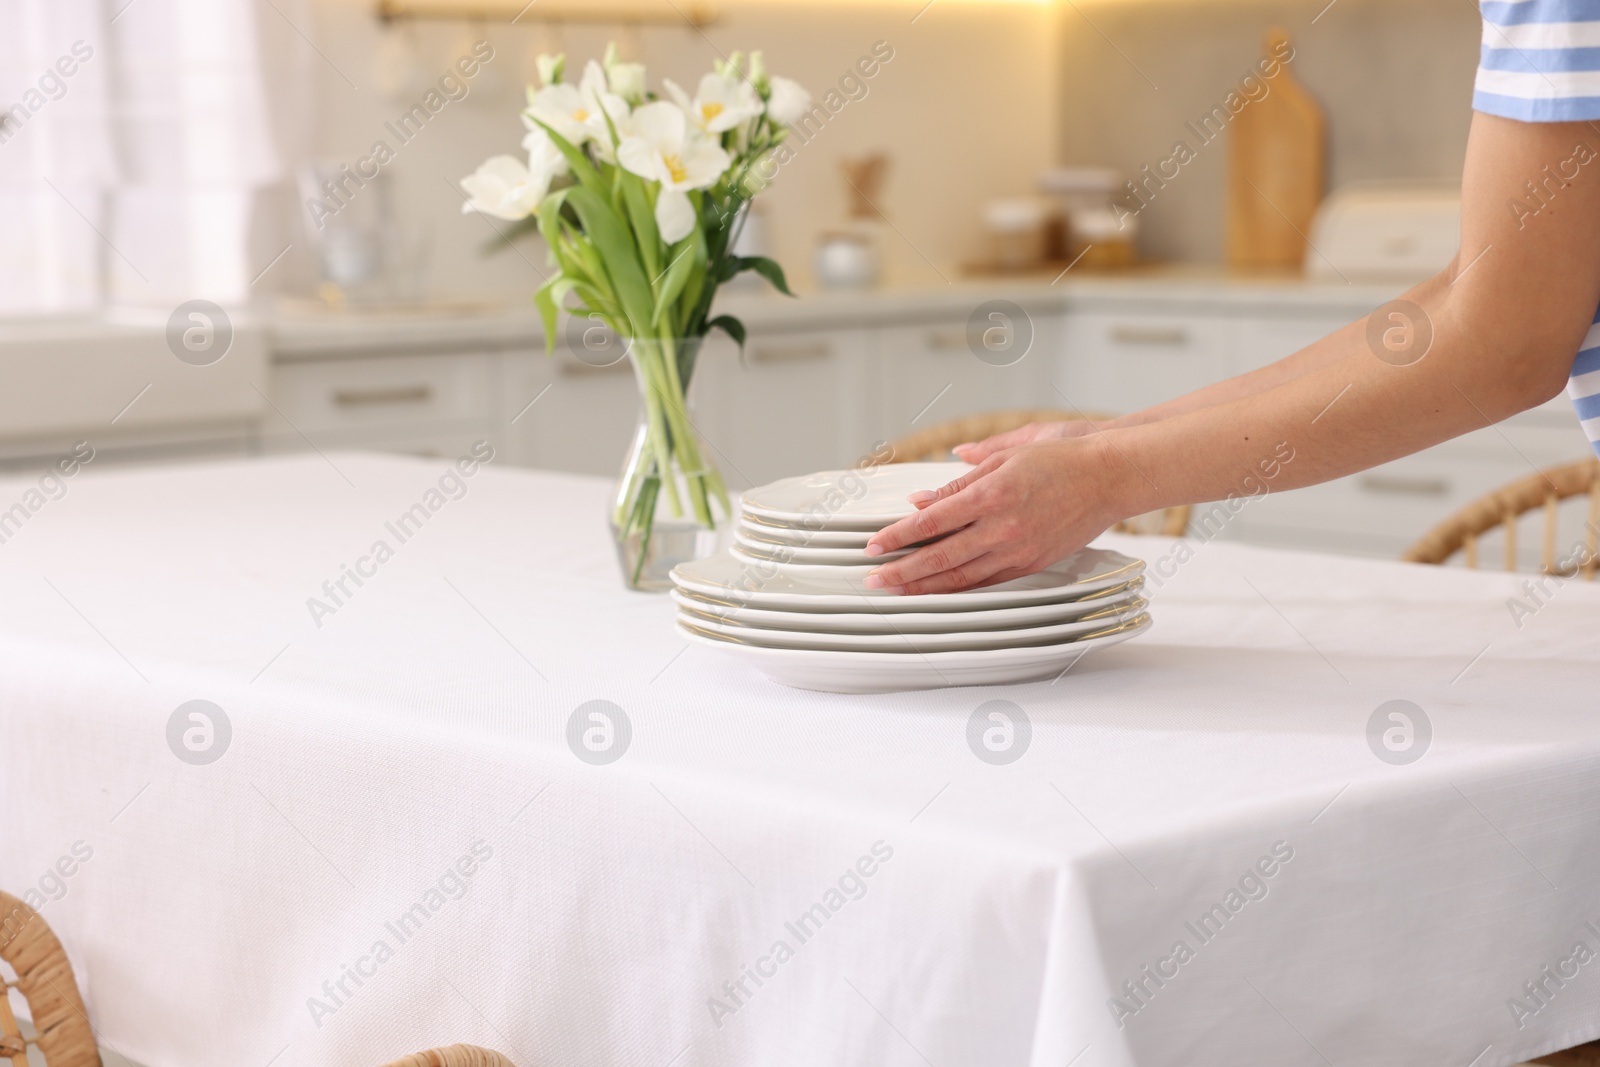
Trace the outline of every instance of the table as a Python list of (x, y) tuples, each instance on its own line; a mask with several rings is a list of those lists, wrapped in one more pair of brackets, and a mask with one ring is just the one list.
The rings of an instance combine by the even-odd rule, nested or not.
[[(853, 698), (789, 690), (673, 634), (668, 600), (621, 589), (604, 526), (606, 483), (473, 463), (469, 479), (447, 462), (339, 454), (182, 467), (83, 471), (28, 511), (30, 479), (0, 481), (0, 511), (23, 500), (0, 554), (0, 886), (35, 893), (72, 955), (102, 1042), (152, 1067), (366, 1067), (429, 1046), (465, 1040), (501, 1049), (521, 1064), (760, 1065), (1434, 1065), (1500, 1067), (1599, 1035), (1600, 722), (1596, 712), (1600, 591), (1560, 584), (1518, 628), (1508, 606), (1522, 578), (1206, 543), (1175, 561), (1173, 541), (1107, 537), (1104, 543), (1160, 563), (1150, 635), (1090, 656), (1052, 683)], [(967, 737), (975, 710), (1009, 700), (1032, 727), (1019, 759), (980, 759)]]

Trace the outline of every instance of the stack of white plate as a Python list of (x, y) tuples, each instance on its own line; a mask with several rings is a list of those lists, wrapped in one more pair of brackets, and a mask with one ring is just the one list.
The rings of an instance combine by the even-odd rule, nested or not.
[(868, 571), (910, 550), (868, 558), (863, 550), (873, 533), (915, 511), (905, 498), (914, 491), (940, 487), (971, 468), (959, 462), (887, 465), (870, 471), (830, 471), (779, 481), (744, 494), (730, 551), (673, 569), (678, 630), (686, 637), (748, 661), (779, 682), (804, 689), (858, 693), (1016, 682), (1058, 676), (1088, 651), (1135, 637), (1152, 625), (1143, 592), (1143, 561), (1106, 550), (1088, 548), (1034, 575), (997, 585), (957, 593), (904, 596), (863, 588)]

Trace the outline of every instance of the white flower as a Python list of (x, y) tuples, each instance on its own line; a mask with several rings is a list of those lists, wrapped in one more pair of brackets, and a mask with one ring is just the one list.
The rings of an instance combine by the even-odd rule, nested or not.
[(547, 190), (552, 179), (569, 174), (569, 163), (546, 131), (537, 127), (529, 130), (521, 145), (528, 152), (528, 168), (536, 184), (542, 180)]
[(527, 110), (528, 117), (547, 126), (576, 146), (582, 146), (592, 134), (588, 122), (591, 114), (580, 91), (575, 87), (564, 84), (551, 84), (534, 94)]
[(608, 45), (602, 63), (611, 93), (625, 100), (632, 106), (643, 102), (646, 92), (646, 70), (642, 64), (620, 62), (617, 57), (617, 49), (614, 42)]
[(536, 57), (536, 64), (542, 86), (548, 86), (559, 83), (563, 80), (566, 57), (564, 53), (555, 55), (541, 54)]
[(617, 63), (610, 66), (606, 71), (611, 92), (627, 101), (643, 101), (646, 89), (646, 70), (644, 65), (635, 63)]
[(812, 104), (812, 96), (805, 88), (795, 81), (774, 75), (771, 79), (771, 93), (767, 106), (768, 115), (777, 125), (791, 125), (797, 122), (809, 112)]
[(669, 94), (699, 128), (709, 133), (719, 133), (732, 129), (761, 114), (763, 105), (759, 96), (753, 86), (740, 78), (708, 73), (701, 79), (696, 96), (692, 101), (685, 92), (671, 80), (664, 80), (663, 84)]
[(601, 109), (614, 112), (617, 104), (625, 115), (627, 108), (626, 102), (608, 93), (606, 79), (598, 63), (591, 60), (586, 66), (582, 80), (577, 87), (560, 83), (547, 85), (532, 96), (527, 111), (529, 117), (548, 126), (572, 144), (580, 147), (600, 134), (600, 144), (609, 146), (609, 136)]
[(492, 157), (483, 163), (474, 174), (461, 180), (461, 185), (470, 198), (463, 206), (463, 213), (478, 212), (511, 221), (524, 219), (533, 213), (548, 192), (550, 176), (536, 174), (515, 157), (503, 155)]
[(683, 111), (675, 105), (664, 102), (653, 102), (642, 106), (632, 114), (631, 133), (624, 138), (617, 151), (618, 162), (627, 171), (662, 184), (656, 210), (656, 220), (663, 239), (670, 244), (679, 241), (691, 232), (695, 223), (694, 208), (686, 194), (690, 190), (713, 186), (731, 164), (731, 156), (712, 140), (693, 134)]
[[(606, 114), (595, 114), (590, 120), (594, 148), (597, 155), (606, 162), (615, 162), (615, 150), (612, 137), (614, 128), (618, 143), (632, 133), (632, 111), (627, 101), (621, 96), (608, 92), (600, 94), (599, 99)], [(611, 119), (608, 125), (606, 115)]]

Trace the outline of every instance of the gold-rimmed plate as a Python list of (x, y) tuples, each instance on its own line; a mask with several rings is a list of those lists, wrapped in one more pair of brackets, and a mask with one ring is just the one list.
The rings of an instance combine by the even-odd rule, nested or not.
[(1149, 601), (1139, 596), (1094, 610), (1077, 619), (1047, 625), (999, 630), (935, 632), (902, 632), (844, 634), (771, 629), (728, 619), (720, 619), (680, 606), (678, 622), (698, 632), (760, 647), (845, 652), (932, 652), (1022, 647), (1053, 643), (1105, 632), (1144, 613)]
[(741, 623), (755, 627), (811, 633), (866, 634), (973, 632), (1016, 629), (1068, 622), (1110, 609), (1140, 597), (1145, 586), (1142, 577), (1079, 599), (1009, 608), (993, 608), (962, 612), (911, 612), (881, 613), (862, 606), (860, 610), (835, 612), (770, 610), (680, 589), (671, 590), (670, 595), (679, 608), (718, 621)]
[(876, 530), (811, 530), (763, 519), (758, 516), (741, 514), (736, 527), (736, 532), (748, 539), (765, 544), (820, 548), (864, 548)]
[(953, 593), (908, 596), (864, 588), (863, 582), (871, 567), (802, 568), (739, 559), (728, 552), (676, 566), (671, 573), (675, 585), (700, 595), (753, 607), (791, 611), (922, 612), (975, 610), (1078, 600), (1123, 584), (1143, 574), (1145, 562), (1107, 549), (1086, 548), (1042, 571), (1004, 583)]
[(785, 545), (764, 544), (750, 540), (741, 532), (736, 532), (734, 542), (729, 550), (735, 557), (754, 562), (771, 562), (784, 566), (807, 567), (847, 567), (876, 566), (910, 554), (915, 549), (905, 548), (873, 557), (867, 556), (863, 548), (815, 548)]
[(745, 491), (739, 503), (743, 514), (780, 524), (811, 530), (875, 530), (916, 512), (906, 497), (917, 491), (938, 489), (974, 468), (960, 462), (891, 464), (868, 469), (824, 471), (788, 478)]
[(1086, 655), (1145, 633), (1152, 624), (1147, 612), (1119, 623), (1066, 640), (990, 649), (923, 652), (829, 651), (764, 647), (718, 635), (679, 620), (677, 631), (690, 641), (716, 649), (753, 666), (777, 682), (797, 688), (836, 693), (873, 693), (918, 690), (960, 686), (1005, 684), (1057, 678)]

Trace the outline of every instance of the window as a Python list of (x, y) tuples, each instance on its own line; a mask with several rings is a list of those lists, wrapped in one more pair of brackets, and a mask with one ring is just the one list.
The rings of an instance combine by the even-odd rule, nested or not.
[(255, 4), (246, 0), (8, 0), (0, 48), (0, 314), (67, 313), (109, 304), (166, 305), (201, 296), (221, 302), (241, 300), (250, 286), (247, 249), (257, 191), (281, 177), (282, 167), (268, 118)]

